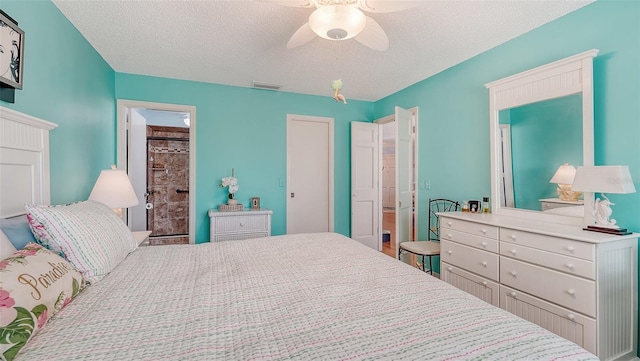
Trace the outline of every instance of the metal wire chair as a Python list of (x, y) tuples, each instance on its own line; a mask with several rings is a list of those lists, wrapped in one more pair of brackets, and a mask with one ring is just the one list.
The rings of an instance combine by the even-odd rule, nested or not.
[[(411, 253), (422, 257), (422, 261), (419, 268), (424, 272), (428, 272), (433, 275), (432, 256), (440, 256), (440, 246), (439, 239), (440, 221), (438, 213), (443, 212), (452, 212), (460, 210), (460, 203), (449, 199), (437, 198), (439, 199), (429, 199), (428, 230), (428, 240), (415, 242), (413, 241), (403, 242), (399, 244), (398, 260), (403, 253)], [(425, 269), (425, 257), (429, 257), (429, 270)]]

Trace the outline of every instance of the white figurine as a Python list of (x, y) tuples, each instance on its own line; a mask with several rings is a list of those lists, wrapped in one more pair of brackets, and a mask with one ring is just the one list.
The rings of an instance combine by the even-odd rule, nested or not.
[(604, 200), (596, 199), (594, 208), (593, 213), (597, 226), (613, 228), (618, 228), (615, 219), (608, 219), (612, 214), (611, 205), (616, 205), (603, 195)]

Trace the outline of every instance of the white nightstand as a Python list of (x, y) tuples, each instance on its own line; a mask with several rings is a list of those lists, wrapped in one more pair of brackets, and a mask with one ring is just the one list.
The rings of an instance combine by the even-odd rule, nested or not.
[(138, 240), (138, 245), (141, 246), (145, 246), (149, 245), (149, 235), (153, 232), (149, 231), (134, 231), (132, 232), (134, 239)]
[(545, 210), (557, 208), (575, 206), (584, 204), (584, 200), (572, 201), (564, 201), (557, 198), (549, 198), (545, 199), (539, 199), (541, 206), (541, 210)]
[(210, 218), (210, 242), (247, 239), (252, 238), (271, 236), (271, 220), (272, 210), (267, 209), (223, 212), (214, 209), (210, 209), (208, 213)]

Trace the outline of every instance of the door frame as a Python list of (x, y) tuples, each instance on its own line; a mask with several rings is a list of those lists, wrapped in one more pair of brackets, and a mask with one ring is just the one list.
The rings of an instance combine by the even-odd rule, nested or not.
[(329, 128), (328, 150), (329, 152), (328, 157), (329, 161), (328, 172), (328, 220), (329, 232), (334, 232), (334, 200), (335, 196), (334, 189), (334, 118), (328, 117), (313, 116), (293, 114), (287, 114), (286, 135), (286, 178), (287, 176), (285, 199), (286, 197), (286, 230), (288, 235), (290, 232), (290, 216), (291, 208), (289, 195), (291, 191), (290, 172), (290, 156), (289, 152), (290, 148), (291, 130), (290, 124), (295, 121), (316, 122), (327, 123)]
[[(413, 211), (413, 230), (414, 238), (418, 239), (420, 222), (419, 213), (419, 204), (418, 200), (419, 191), (419, 187), (417, 187), (419, 176), (419, 148), (418, 125), (419, 121), (418, 112), (418, 106), (406, 109), (412, 114), (413, 132), (414, 136), (413, 143), (414, 168), (413, 177), (413, 198), (414, 202)], [(391, 114), (374, 120), (374, 123), (381, 125), (395, 121), (395, 114)], [(379, 216), (381, 220), (383, 216), (382, 197), (382, 185), (379, 186)], [(396, 238), (395, 251), (396, 259), (399, 251), (399, 242)], [(380, 148), (382, 149), (383, 136), (379, 136)], [(382, 179), (382, 167), (379, 167), (379, 179)], [(397, 222), (397, 214), (396, 216), (396, 224)]]
[(500, 130), (500, 172), (501, 176), (500, 183), (500, 197), (499, 201), (501, 207), (515, 207), (513, 183), (512, 159), (511, 144), (511, 134), (510, 125), (506, 124), (500, 124), (499, 128)]
[[(129, 160), (127, 156), (127, 152), (129, 141), (128, 133), (127, 112), (129, 108), (145, 108), (164, 111), (185, 112), (190, 113), (189, 142), (189, 244), (195, 244), (196, 216), (196, 145), (196, 106), (152, 102), (117, 99), (117, 168), (124, 169), (128, 172), (128, 168)], [(130, 224), (130, 214), (125, 209), (127, 224)]]

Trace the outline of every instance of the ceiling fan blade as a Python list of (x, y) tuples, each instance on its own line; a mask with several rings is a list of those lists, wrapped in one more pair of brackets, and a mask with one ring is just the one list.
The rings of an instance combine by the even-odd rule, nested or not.
[(380, 51), (386, 51), (389, 47), (389, 39), (384, 31), (376, 21), (371, 18), (367, 16), (367, 20), (364, 30), (353, 38), (362, 44), (372, 49)]
[(380, 13), (385, 13), (399, 11), (416, 7), (423, 5), (428, 1), (408, 0), (358, 0), (358, 4), (362, 10), (369, 12)]
[(317, 35), (313, 31), (310, 26), (308, 22), (307, 22), (295, 32), (289, 40), (287, 44), (287, 49), (292, 49), (300, 46), (305, 44), (314, 39)]
[(291, 7), (294, 7), (311, 8), (316, 6), (309, 0), (257, 0), (261, 2), (262, 2)]

